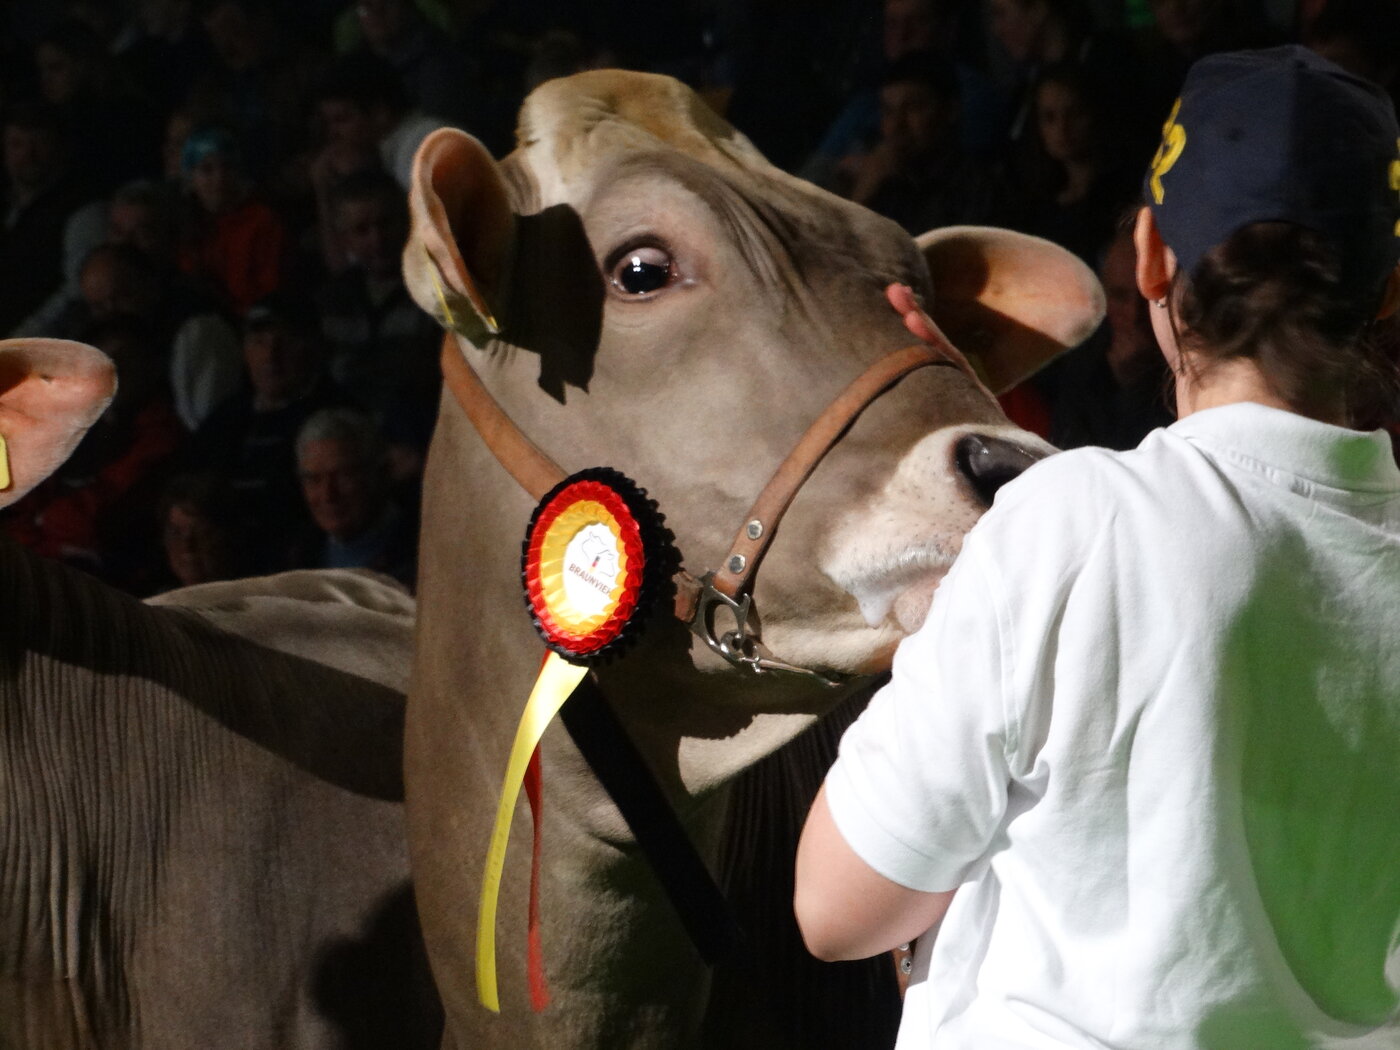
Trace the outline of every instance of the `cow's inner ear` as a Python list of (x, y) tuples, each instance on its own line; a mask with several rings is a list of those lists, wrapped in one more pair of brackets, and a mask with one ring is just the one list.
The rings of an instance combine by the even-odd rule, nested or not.
[(17, 339), (0, 341), (0, 433), (4, 438), (10, 484), (0, 492), (0, 508), (15, 502), (52, 473), (66, 460), (83, 436), (109, 404), (116, 387), (115, 370), (108, 356), (85, 344), (56, 339)]
[(1086, 340), (1103, 318), (1106, 298), (1095, 274), (1071, 252), (1045, 240), (1008, 230), (986, 227), (960, 226), (931, 231), (915, 239), (929, 268), (934, 291), (931, 315), (951, 341), (970, 358), (995, 394), (1009, 389), (1060, 354)]
[(403, 258), (404, 281), (416, 302), (439, 322), (481, 347), (497, 332), (514, 236), (514, 217), (500, 169), (482, 142), (459, 130), (444, 127), (427, 136), (416, 153), (409, 194), (411, 228)]

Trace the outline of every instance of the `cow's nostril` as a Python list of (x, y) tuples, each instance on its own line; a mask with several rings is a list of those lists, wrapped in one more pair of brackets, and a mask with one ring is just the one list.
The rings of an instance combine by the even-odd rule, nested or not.
[(990, 507), (996, 493), (1004, 484), (1013, 479), (1043, 456), (1038, 453), (1029, 451), (1007, 440), (976, 434), (963, 437), (955, 445), (955, 457), (958, 469), (968, 480), (981, 501)]

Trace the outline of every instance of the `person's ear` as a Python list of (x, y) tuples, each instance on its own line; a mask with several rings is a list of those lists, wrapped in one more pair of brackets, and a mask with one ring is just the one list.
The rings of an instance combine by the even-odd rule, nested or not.
[(1176, 259), (1170, 248), (1163, 241), (1150, 208), (1145, 206), (1139, 211), (1134, 229), (1133, 240), (1136, 251), (1136, 265), (1135, 272), (1137, 287), (1145, 299), (1152, 301), (1164, 298), (1170, 290), (1172, 279), (1176, 271)]
[(1391, 316), (1400, 306), (1400, 264), (1388, 274), (1382, 297), (1381, 304), (1376, 316), (1376, 320), (1382, 320)]

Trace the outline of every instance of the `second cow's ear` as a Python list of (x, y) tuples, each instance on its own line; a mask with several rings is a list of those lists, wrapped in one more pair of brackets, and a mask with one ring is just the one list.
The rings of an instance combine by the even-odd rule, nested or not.
[(989, 227), (963, 226), (934, 230), (915, 238), (930, 271), (934, 293), (930, 313), (946, 335), (974, 363), (993, 392), (1000, 393), (1017, 384), (1059, 354), (1083, 342), (1097, 328), (1105, 312), (1105, 296), (1096, 275), (1072, 253), (1049, 241), (1008, 230)]
[(84, 435), (109, 404), (116, 388), (115, 370), (109, 357), (86, 344), (56, 339), (14, 339), (0, 341), (0, 434), (4, 439), (4, 485), (0, 487), (0, 507), (14, 503), (52, 473), (67, 459)]
[(498, 318), (513, 244), (514, 219), (501, 171), (483, 143), (458, 129), (441, 128), (424, 139), (415, 156), (409, 195), (411, 227), (402, 262), (406, 286), (416, 302), (439, 322), (480, 347), (499, 330)]

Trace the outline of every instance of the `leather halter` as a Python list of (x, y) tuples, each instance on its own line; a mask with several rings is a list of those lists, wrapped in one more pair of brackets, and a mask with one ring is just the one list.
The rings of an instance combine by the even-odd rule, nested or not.
[[(810, 676), (830, 685), (838, 685), (843, 678), (776, 660), (762, 647), (752, 624), (751, 581), (791, 501), (821, 460), (870, 403), (915, 369), (945, 362), (961, 366), (961, 355), (948, 342), (915, 344), (893, 351), (877, 360), (832, 401), (810, 426), (771, 477), (748, 512), (719, 568), (697, 578), (683, 568), (678, 571), (674, 615), (730, 663), (757, 673), (776, 671)], [(446, 383), (477, 432), (503, 468), (537, 501), (567, 476), (505, 413), (466, 359), (454, 332), (445, 333), (441, 363)], [(713, 620), (717, 608), (725, 608), (734, 619), (734, 630), (718, 633)]]

